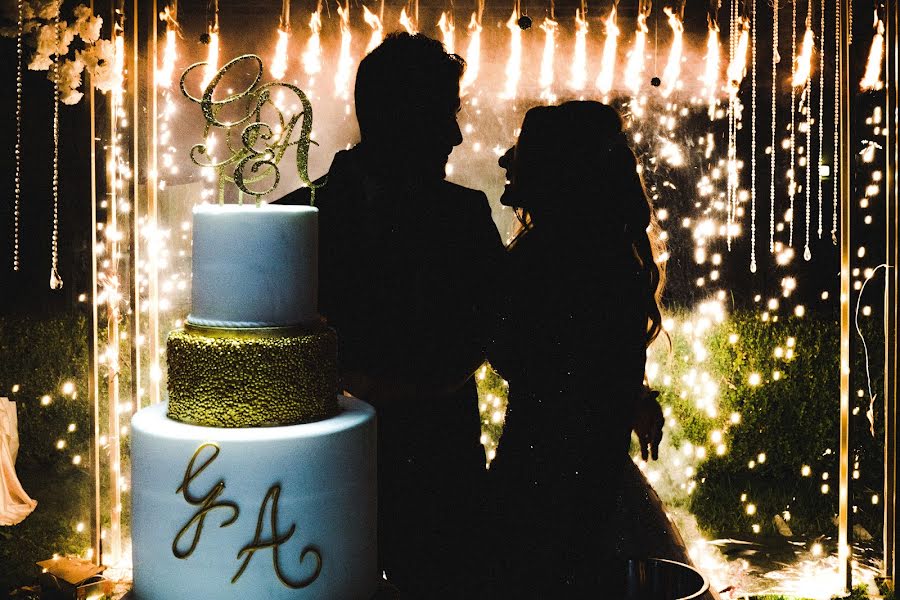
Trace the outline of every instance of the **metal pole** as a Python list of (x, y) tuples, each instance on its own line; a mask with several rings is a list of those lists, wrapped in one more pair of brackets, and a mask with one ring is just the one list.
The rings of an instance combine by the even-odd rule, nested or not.
[(897, 145), (900, 134), (898, 127), (898, 108), (900, 104), (900, 43), (900, 12), (897, 0), (885, 0), (886, 79), (886, 111), (887, 125), (885, 129), (887, 151), (885, 221), (885, 262), (890, 266), (885, 271), (885, 301), (884, 323), (885, 345), (884, 370), (884, 388), (883, 392), (885, 425), (884, 452), (884, 491), (883, 495), (884, 517), (884, 547), (883, 576), (889, 580), (894, 581), (896, 570), (896, 424), (897, 376), (898, 258), (898, 202), (900, 192), (897, 168), (900, 163), (900, 152)]
[(839, 138), (840, 216), (840, 250), (841, 272), (840, 315), (840, 441), (839, 484), (839, 520), (838, 543), (839, 575), (847, 593), (852, 587), (851, 550), (849, 535), (850, 470), (849, 465), (850, 443), (850, 343), (851, 316), (850, 213), (851, 174), (849, 70), (850, 22), (850, 0), (840, 0), (840, 16), (837, 40), (839, 57), (840, 98), (839, 117), (840, 134)]

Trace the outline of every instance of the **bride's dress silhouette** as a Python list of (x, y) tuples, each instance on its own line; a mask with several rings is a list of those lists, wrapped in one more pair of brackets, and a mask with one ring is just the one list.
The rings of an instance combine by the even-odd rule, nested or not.
[(510, 179), (501, 201), (520, 210), (524, 226), (508, 253), (505, 307), (488, 359), (510, 383), (510, 397), (503, 435), (490, 471), (502, 548), (497, 548), (499, 589), (509, 598), (616, 598), (617, 557), (658, 557), (688, 562), (683, 542), (666, 516), (661, 502), (627, 454), (634, 423), (644, 452), (656, 453), (663, 420), (654, 396), (647, 396), (643, 383), (647, 345), (661, 332), (657, 293), (661, 280), (648, 231), (652, 216), (634, 156), (624, 140), (621, 119), (612, 107), (595, 102), (569, 102), (559, 106), (532, 108), (527, 114), (516, 146), (499, 160)]

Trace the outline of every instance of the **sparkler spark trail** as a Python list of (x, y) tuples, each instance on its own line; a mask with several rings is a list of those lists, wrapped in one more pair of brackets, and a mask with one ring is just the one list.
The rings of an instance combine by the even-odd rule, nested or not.
[(177, 57), (176, 51), (177, 31), (169, 24), (166, 33), (166, 41), (163, 54), (162, 65), (157, 71), (157, 82), (160, 88), (171, 88), (173, 74), (175, 61)]
[(612, 9), (607, 18), (602, 20), (604, 25), (605, 41), (601, 65), (601, 70), (596, 81), (596, 86), (602, 94), (608, 94), (612, 87), (614, 73), (616, 60), (617, 40), (619, 33), (619, 29), (617, 26), (617, 2), (614, 2)]
[(506, 86), (500, 97), (504, 99), (512, 99), (516, 97), (518, 85), (521, 73), (521, 53), (522, 49), (521, 30), (517, 23), (519, 16), (518, 10), (514, 9), (509, 20), (506, 24), (506, 28), (510, 30), (510, 55), (505, 69), (506, 79)]
[(477, 17), (477, 13), (473, 11), (468, 28), (470, 34), (470, 38), (466, 56), (467, 62), (467, 67), (461, 85), (462, 90), (464, 90), (473, 84), (476, 80), (478, 76), (480, 60), (480, 42), (482, 27)]
[(867, 63), (863, 78), (860, 83), (860, 87), (862, 91), (880, 90), (884, 85), (881, 77), (885, 46), (885, 42), (884, 38), (885, 28), (883, 21), (879, 19), (876, 11), (874, 24), (875, 32), (869, 52)]
[(406, 31), (412, 35), (416, 34), (416, 30), (414, 25), (406, 10), (405, 6), (401, 11), (399, 22), (401, 26), (403, 26)]
[(663, 11), (667, 15), (669, 24), (673, 33), (673, 37), (668, 60), (663, 73), (662, 82), (663, 86), (661, 92), (664, 97), (668, 97), (674, 90), (678, 82), (680, 74), (683, 46), (683, 35), (684, 29), (681, 12), (673, 10), (669, 7), (664, 7)]
[(334, 81), (335, 83), (335, 95), (346, 100), (349, 98), (350, 90), (350, 73), (354, 62), (351, 53), (352, 34), (349, 22), (349, 2), (345, 7), (338, 6), (337, 10), (340, 20), (341, 41), (339, 59)]
[(442, 12), (438, 25), (443, 37), (443, 42), (447, 52), (451, 54), (455, 54), (455, 46), (454, 33), (455, 29), (452, 18), (448, 13)]
[(211, 26), (208, 32), (209, 38), (208, 52), (201, 86), (204, 90), (218, 71), (219, 47), (219, 35), (217, 26), (214, 30)]
[(289, 36), (289, 31), (279, 27), (278, 34), (278, 39), (272, 63), (270, 67), (270, 71), (273, 77), (277, 80), (282, 79), (286, 73), (287, 65), (287, 55)]
[(541, 25), (541, 29), (545, 31), (545, 41), (543, 51), (540, 74), (539, 84), (542, 90), (541, 97), (550, 101), (554, 101), (551, 89), (554, 81), (554, 60), (556, 41), (556, 34), (558, 26), (557, 22), (547, 17)]
[(808, 21), (801, 47), (801, 53), (796, 59), (795, 68), (792, 79), (792, 85), (795, 87), (802, 87), (806, 85), (810, 78), (812, 56), (814, 43), (813, 32)]
[(383, 41), (383, 25), (381, 19), (376, 15), (363, 6), (364, 20), (372, 29), (372, 33), (365, 51), (367, 55)]
[(308, 75), (315, 75), (321, 71), (321, 45), (320, 38), (321, 22), (320, 11), (318, 10), (312, 13), (309, 24), (311, 35), (307, 42), (306, 49), (302, 57), (305, 71)]
[(576, 9), (576, 37), (574, 53), (572, 64), (571, 78), (568, 86), (575, 91), (579, 91), (583, 89), (587, 80), (586, 67), (586, 41), (588, 30), (588, 23), (583, 9)]
[(735, 53), (732, 61), (727, 70), (727, 75), (728, 79), (727, 86), (728, 92), (734, 96), (738, 93), (741, 83), (747, 71), (747, 57), (749, 45), (749, 40), (750, 24), (749, 19), (742, 17), (739, 26), (740, 34), (735, 47)]
[(719, 31), (718, 25), (710, 19), (707, 42), (707, 51), (705, 61), (705, 68), (702, 80), (704, 84), (709, 106), (708, 113), (710, 120), (714, 118), (717, 99), (720, 56)]
[(635, 95), (640, 91), (645, 60), (646, 37), (648, 32), (646, 21), (651, 6), (649, 1), (646, 2), (642, 1), (639, 14), (637, 16), (637, 23), (634, 42), (629, 57), (625, 74), (625, 84)]

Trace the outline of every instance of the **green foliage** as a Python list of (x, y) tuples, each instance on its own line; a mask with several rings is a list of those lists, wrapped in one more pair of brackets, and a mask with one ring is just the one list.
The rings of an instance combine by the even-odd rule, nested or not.
[[(88, 469), (89, 462), (90, 408), (88, 400), (88, 376), (87, 324), (83, 318), (74, 315), (49, 319), (21, 318), (0, 318), (0, 394), (16, 401), (20, 442), (16, 471), (25, 490), (38, 504), (34, 512), (18, 525), (0, 528), (0, 597), (12, 587), (30, 581), (38, 572), (35, 562), (49, 558), (54, 554), (82, 554), (90, 545), (90, 515), (92, 482)], [(73, 393), (65, 396), (61, 390), (67, 381), (74, 385)], [(73, 465), (72, 458), (77, 454), (82, 456), (81, 466)], [(46, 394), (52, 401), (44, 406), (40, 400)], [(56, 448), (59, 440), (66, 442), (63, 449)], [(80, 522), (84, 531), (78, 532)]]

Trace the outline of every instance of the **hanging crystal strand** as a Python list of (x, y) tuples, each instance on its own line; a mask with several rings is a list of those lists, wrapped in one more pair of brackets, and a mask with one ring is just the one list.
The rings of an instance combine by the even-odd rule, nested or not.
[(58, 15), (54, 22), (57, 38), (57, 47), (52, 64), (54, 92), (53, 103), (53, 153), (52, 176), (53, 214), (51, 244), (51, 269), (49, 282), (50, 288), (54, 290), (62, 288), (63, 282), (58, 272), (59, 196), (59, 172), (58, 168), (59, 146), (59, 102), (60, 98), (59, 83), (59, 63), (60, 59), (58, 47), (61, 41), (60, 21)]
[(19, 255), (20, 213), (21, 189), (21, 153), (22, 100), (23, 90), (23, 72), (22, 68), (23, 60), (24, 12), (24, 0), (18, 0), (17, 5), (18, 14), (17, 19), (17, 60), (16, 83), (16, 138), (14, 154), (15, 163), (13, 221), (14, 228), (13, 235), (13, 271), (19, 271)]
[(818, 227), (817, 229), (818, 239), (822, 239), (823, 227), (823, 202), (822, 204), (823, 190), (821, 178), (819, 172), (823, 143), (823, 136), (824, 132), (823, 121), (824, 96), (825, 92), (825, 0), (821, 0), (820, 5), (819, 72), (819, 97), (817, 129), (818, 137), (818, 143), (816, 159), (817, 200), (818, 208)]
[(757, 23), (756, 0), (751, 0), (751, 133), (751, 187), (750, 191), (751, 209), (751, 248), (750, 269), (751, 273), (757, 272), (756, 253), (756, 220), (757, 216), (756, 207), (757, 149), (757, 42)]
[[(727, 249), (731, 250), (732, 233), (734, 216), (734, 183), (733, 170), (735, 166), (733, 153), (735, 142), (735, 103), (736, 93), (729, 84), (728, 128), (727, 167), (726, 196), (726, 209), (727, 213), (726, 232)], [(731, 0), (729, 4), (729, 65), (734, 64), (735, 57), (737, 29), (736, 25), (737, 15), (737, 0)]]
[[(796, 142), (795, 138), (797, 105), (796, 107), (796, 88), (792, 83), (791, 88), (791, 100), (790, 141), (789, 148), (790, 158), (788, 191), (789, 199), (789, 239), (788, 246), (793, 248), (794, 216), (794, 202), (796, 190)], [(797, 15), (796, 4), (797, 0), (791, 0), (792, 11), (791, 34), (791, 70), (793, 71), (797, 59), (796, 50), (796, 35)]]
[(773, 27), (772, 60), (772, 83), (771, 106), (771, 134), (770, 157), (770, 180), (769, 184), (770, 198), (770, 223), (769, 246), (770, 253), (774, 253), (775, 215), (775, 186), (776, 147), (777, 109), (776, 101), (777, 93), (777, 65), (780, 59), (778, 52), (778, 15), (779, 5), (778, 0), (773, 0)]
[(841, 88), (840, 73), (840, 54), (839, 50), (841, 42), (838, 38), (841, 30), (841, 3), (836, 1), (835, 7), (836, 16), (835, 51), (834, 93), (833, 150), (833, 159), (831, 173), (833, 186), (832, 226), (831, 233), (833, 245), (837, 245), (838, 198), (839, 194), (838, 166), (839, 162), (840, 124), (840, 92)]
[[(812, 103), (812, 76), (810, 72), (808, 76), (804, 93), (806, 100), (805, 104), (806, 140), (805, 191), (805, 243), (803, 256), (806, 261), (811, 260), (811, 252), (809, 244), (810, 238), (811, 204), (812, 199), (810, 186), (811, 182), (811, 171), (813, 167), (812, 160), (813, 156), (811, 151), (812, 135), (811, 113)], [(813, 0), (807, 0), (807, 18), (806, 23), (807, 31), (811, 30), (813, 17)]]

